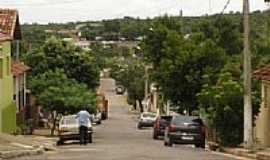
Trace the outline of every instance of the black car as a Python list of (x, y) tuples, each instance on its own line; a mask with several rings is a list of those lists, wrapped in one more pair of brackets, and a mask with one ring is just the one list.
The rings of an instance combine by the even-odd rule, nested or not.
[(164, 143), (165, 146), (171, 146), (174, 144), (193, 144), (197, 147), (205, 148), (205, 138), (206, 128), (203, 122), (199, 117), (193, 116), (174, 116), (165, 130)]
[(157, 118), (154, 124), (153, 131), (153, 139), (158, 139), (160, 135), (161, 136), (164, 136), (165, 130), (165, 128), (169, 125), (172, 118), (172, 116), (161, 116), (157, 117)]

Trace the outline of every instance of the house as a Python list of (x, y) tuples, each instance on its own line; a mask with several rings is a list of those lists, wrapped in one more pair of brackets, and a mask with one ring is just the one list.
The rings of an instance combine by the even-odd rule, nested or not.
[(258, 145), (262, 147), (270, 147), (270, 131), (269, 133), (270, 127), (270, 65), (268, 65), (264, 67), (258, 69), (253, 72), (253, 77), (257, 79), (261, 80), (261, 102), (260, 111), (256, 119), (255, 124), (255, 137)]
[(30, 68), (19, 61), (19, 45), (21, 37), (21, 33), (19, 21), (19, 16), (17, 10), (4, 9), (0, 9), (0, 37), (1, 35), (0, 42), (1, 53), (0, 62), (0, 76), (1, 74), (0, 81), (0, 131), (4, 132), (8, 132), (10, 133), (16, 131), (16, 114), (19, 114), (26, 104), (26, 72)]

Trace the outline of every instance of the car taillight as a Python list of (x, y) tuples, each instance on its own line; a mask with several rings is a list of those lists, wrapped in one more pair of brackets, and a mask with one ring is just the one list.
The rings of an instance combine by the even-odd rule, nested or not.
[(170, 132), (172, 132), (176, 131), (176, 125), (174, 124), (170, 124), (169, 127)]

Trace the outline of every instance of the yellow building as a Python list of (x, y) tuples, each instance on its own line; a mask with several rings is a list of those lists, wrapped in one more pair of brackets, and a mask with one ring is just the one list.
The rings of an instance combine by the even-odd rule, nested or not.
[[(0, 132), (5, 132), (10, 133), (15, 132), (16, 128), (16, 116), (20, 111), (21, 107), (25, 104), (26, 99), (25, 98), (25, 78), (26, 74), (25, 73), (29, 68), (19, 61), (19, 41), (21, 38), (21, 34), (19, 20), (18, 12), (15, 10), (4, 9), (0, 9)], [(13, 52), (12, 48), (16, 48)]]
[(255, 122), (255, 137), (257, 145), (263, 147), (270, 147), (270, 65), (269, 65), (255, 71), (254, 73), (254, 77), (260, 80), (261, 80), (261, 102), (260, 111)]

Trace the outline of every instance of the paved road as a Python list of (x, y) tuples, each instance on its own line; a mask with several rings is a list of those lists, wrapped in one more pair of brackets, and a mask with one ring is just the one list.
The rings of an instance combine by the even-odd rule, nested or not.
[(231, 157), (226, 157), (223, 155), (214, 153), (200, 149), (185, 145), (177, 145), (171, 148), (163, 146), (163, 141), (152, 140), (152, 134), (151, 129), (137, 130), (136, 125), (136, 116), (128, 111), (128, 107), (122, 96), (118, 96), (114, 94), (114, 81), (111, 79), (105, 79), (101, 81), (103, 91), (105, 91), (109, 101), (110, 112), (109, 116), (109, 120), (103, 121), (103, 124), (97, 127), (94, 134), (94, 143), (86, 146), (81, 146), (75, 143), (72, 143), (59, 147), (59, 150), (54, 153), (47, 154), (45, 159), (52, 160), (117, 160), (236, 160)]

